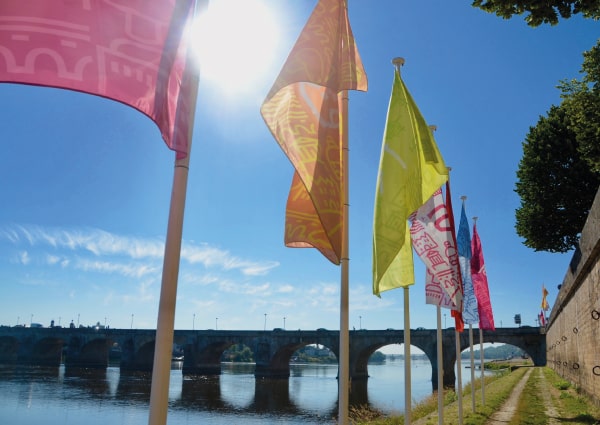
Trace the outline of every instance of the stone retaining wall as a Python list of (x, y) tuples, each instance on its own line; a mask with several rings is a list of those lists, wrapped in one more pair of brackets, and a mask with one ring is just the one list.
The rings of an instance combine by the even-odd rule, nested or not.
[(600, 190), (597, 194), (582, 233), (578, 248), (574, 254), (553, 307), (547, 329), (547, 365), (556, 371), (562, 377), (578, 387), (600, 406)]

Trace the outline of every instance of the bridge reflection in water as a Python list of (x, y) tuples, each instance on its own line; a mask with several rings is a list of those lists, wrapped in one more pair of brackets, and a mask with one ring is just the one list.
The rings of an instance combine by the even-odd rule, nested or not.
[[(130, 371), (150, 371), (152, 367), (155, 339), (155, 330), (134, 330), (81, 328), (77, 329), (57, 328), (20, 328), (0, 327), (0, 364), (25, 364), (59, 366), (63, 360), (66, 367), (107, 368), (111, 347), (118, 345), (121, 349), (120, 369), (122, 373)], [(255, 360), (254, 373), (257, 383), (262, 379), (286, 379), (290, 377), (290, 360), (296, 350), (310, 344), (319, 344), (327, 347), (339, 358), (339, 332), (323, 330), (309, 331), (287, 331), (283, 330), (265, 331), (203, 331), (179, 330), (174, 333), (174, 342), (183, 347), (185, 355), (182, 370), (183, 376), (217, 376), (221, 374), (221, 356), (226, 349), (237, 344), (244, 344), (252, 350)], [(382, 346), (404, 343), (404, 332), (400, 330), (361, 330), (350, 332), (350, 374), (353, 383), (368, 380), (368, 358)], [(507, 343), (519, 347), (529, 355), (537, 367), (546, 363), (546, 345), (545, 336), (539, 328), (518, 328), (504, 328), (483, 332), (483, 342)], [(437, 346), (435, 330), (412, 330), (410, 343), (424, 352), (431, 362), (432, 372), (431, 380), (433, 389), (437, 389)], [(443, 386), (455, 387), (455, 333), (453, 329), (447, 329), (442, 332), (443, 372)], [(461, 351), (469, 347), (468, 331), (460, 334)], [(479, 332), (474, 332), (474, 343), (479, 344)]]

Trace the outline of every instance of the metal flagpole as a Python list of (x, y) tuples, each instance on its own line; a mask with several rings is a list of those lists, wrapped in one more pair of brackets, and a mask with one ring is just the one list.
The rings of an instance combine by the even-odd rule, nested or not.
[(438, 424), (443, 425), (443, 410), (444, 406), (443, 387), (443, 376), (442, 341), (441, 318), (441, 307), (436, 305), (437, 315), (437, 369), (438, 377), (437, 375), (438, 387)]
[[(409, 288), (404, 286), (404, 355), (405, 385), (405, 403), (404, 424), (409, 425), (411, 422), (411, 405), (412, 401), (411, 388), (411, 379), (410, 334), (410, 319), (409, 296)], [(401, 74), (401, 67), (405, 64), (405, 59), (401, 57), (397, 57), (392, 60), (392, 64), (396, 67), (399, 75)]]
[(472, 324), (469, 324), (469, 338), (470, 354), (471, 376), (471, 385), (472, 405), (472, 409), (474, 413), (476, 411), (475, 396), (475, 381), (474, 362), (473, 339), (473, 333)]
[[(473, 344), (473, 333), (472, 324), (469, 324), (469, 347), (470, 351), (471, 381), (472, 410), (474, 412), (476, 411), (475, 392), (475, 372)], [(464, 195), (460, 197), (463, 203), (463, 207), (467, 198), (468, 197)], [(470, 263), (466, 266), (470, 269)], [(463, 278), (464, 280), (464, 275)]]
[[(481, 327), (481, 320), (480, 318), (479, 327), (480, 352), (481, 373), (480, 371), (481, 377), (481, 385), (482, 401), (482, 405), (485, 405), (485, 393), (484, 370), (484, 362), (483, 339), (483, 331)], [(473, 217), (474, 227), (477, 221), (478, 217)]]
[[(455, 347), (457, 370), (457, 383), (458, 391), (457, 389), (458, 407), (458, 424), (462, 425), (463, 421), (463, 405), (462, 394), (463, 396), (462, 387), (462, 376), (461, 353), (461, 348), (460, 333), (455, 327)], [(453, 168), (447, 166), (449, 174)], [(462, 314), (462, 310), (460, 313)]]
[(348, 162), (349, 158), (348, 151), (348, 93), (345, 89), (340, 95), (341, 99), (340, 125), (342, 149), (342, 181), (343, 187), (342, 194), (343, 216), (342, 249), (340, 261), (341, 267), (340, 312), (340, 328), (339, 349), (340, 357), (339, 361), (338, 382), (338, 423), (341, 425), (348, 425), (350, 380), (349, 373), (349, 263), (349, 166)]
[(411, 377), (411, 359), (410, 354), (411, 350), (410, 347), (411, 342), (410, 337), (410, 325), (409, 302), (409, 287), (404, 287), (404, 359), (405, 381), (405, 406), (404, 421), (405, 425), (410, 425), (411, 421)]
[(462, 425), (463, 421), (463, 416), (462, 393), (462, 388), (461, 353), (460, 332), (457, 330), (455, 330), (455, 345), (456, 351), (457, 373), (457, 389), (456, 391), (458, 399), (458, 420), (459, 425)]
[[(152, 374), (148, 425), (163, 425), (167, 423), (168, 400), (173, 343), (175, 311), (182, 238), (182, 232), (193, 131), (193, 124), (189, 127), (187, 155), (184, 159), (175, 159), (173, 181), (164, 254), (162, 277)], [(193, 122), (196, 107), (199, 73), (189, 48), (186, 60), (186, 67), (193, 67), (189, 77), (195, 80), (191, 85), (192, 92), (189, 119)], [(202, 8), (208, 6), (208, 1), (200, 1)]]
[(485, 394), (484, 373), (484, 358), (483, 337), (483, 331), (480, 326), (479, 330), (480, 348), (480, 353), (481, 383), (482, 405), (485, 405)]
[(162, 279), (157, 325), (153, 368), (152, 372), (149, 425), (166, 425), (169, 386), (174, 327), (174, 319), (180, 256), (184, 208), (189, 167), (189, 150), (186, 158), (175, 162), (174, 176), (164, 255)]

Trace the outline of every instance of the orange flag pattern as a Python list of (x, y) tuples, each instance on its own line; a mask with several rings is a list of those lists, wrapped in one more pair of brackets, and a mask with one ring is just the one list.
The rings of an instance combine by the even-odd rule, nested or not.
[(345, 119), (340, 112), (340, 93), (346, 90), (367, 90), (367, 79), (350, 27), (345, 0), (320, 0), (314, 9), (261, 108), (261, 115), (276, 140), (295, 168), (294, 175), (286, 207), (285, 244), (289, 247), (314, 247), (335, 265), (340, 263), (343, 231), (342, 226), (343, 200), (340, 121)]

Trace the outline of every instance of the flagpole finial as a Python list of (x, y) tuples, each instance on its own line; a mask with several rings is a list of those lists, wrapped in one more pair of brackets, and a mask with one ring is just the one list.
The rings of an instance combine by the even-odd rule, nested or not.
[(476, 223), (476, 222), (478, 218), (479, 217), (475, 216), (473, 217), (472, 218), (475, 223)]
[(452, 167), (447, 167), (448, 172), (452, 171)]
[(397, 57), (393, 59), (392, 60), (392, 64), (397, 67), (400, 67), (404, 65), (405, 61), (405, 59), (401, 57)]
[(400, 70), (403, 65), (404, 65), (405, 61), (405, 59), (401, 57), (397, 57), (393, 59), (392, 58), (392, 63), (396, 68), (399, 74), (400, 74)]
[(464, 195), (459, 198), (462, 200), (463, 205), (464, 207), (465, 202), (467, 198), (468, 197)]
[(437, 131), (437, 126), (435, 125), (429, 125), (429, 127), (433, 133), (434, 132)]

